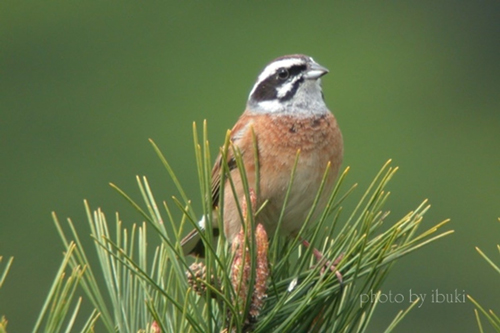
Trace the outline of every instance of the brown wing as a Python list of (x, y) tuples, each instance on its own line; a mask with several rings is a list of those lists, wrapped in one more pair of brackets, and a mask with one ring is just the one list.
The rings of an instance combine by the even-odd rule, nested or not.
[[(221, 183), (223, 168), (222, 154), (220, 152), (212, 170), (212, 179), (211, 188), (212, 202), (214, 210), (218, 206), (221, 189)], [(202, 241), (196, 229), (188, 234), (181, 242), (184, 254), (195, 255), (193, 256), (204, 257), (204, 249)], [(237, 146), (237, 143), (241, 137), (245, 134), (249, 124), (248, 119), (245, 119), (245, 113), (231, 130), (231, 142)], [(236, 161), (234, 157), (233, 151), (230, 147), (227, 152), (227, 164), (229, 172), (237, 167)], [(217, 227), (213, 227), (214, 236), (218, 236), (219, 232)]]
[[(222, 156), (220, 153), (213, 168), (212, 173), (211, 193), (212, 197), (212, 203), (214, 210), (218, 206), (221, 184), (223, 166), (222, 163)], [(229, 172), (237, 167), (236, 161), (234, 157), (228, 151), (228, 155), (228, 160), (227, 164)]]
[[(222, 153), (219, 154), (212, 170), (212, 180), (211, 189), (213, 208), (217, 207), (219, 200), (221, 184), (222, 172), (223, 168), (222, 161)], [(247, 134), (247, 129), (250, 128), (251, 122), (251, 117), (250, 117), (244, 113), (240, 118), (231, 131), (231, 135), (230, 139), (232, 144), (242, 149), (238, 144), (238, 142), (243, 136)], [(233, 150), (230, 146), (227, 150), (227, 156), (226, 156), (228, 171), (230, 171), (237, 168), (236, 160), (235, 159)], [(240, 152), (243, 154), (243, 151)]]
[[(185, 255), (193, 255), (197, 257), (204, 258), (205, 254), (205, 248), (197, 229), (193, 229), (192, 231), (181, 240), (181, 246)], [(222, 161), (222, 153), (217, 158), (214, 166), (212, 170), (212, 182), (211, 186), (212, 204), (214, 209), (218, 206), (221, 184), (222, 172), (223, 168)], [(236, 163), (231, 153), (231, 157), (228, 156), (228, 166), (229, 172), (236, 167)], [(219, 233), (217, 226), (213, 226), (213, 237), (217, 237)]]

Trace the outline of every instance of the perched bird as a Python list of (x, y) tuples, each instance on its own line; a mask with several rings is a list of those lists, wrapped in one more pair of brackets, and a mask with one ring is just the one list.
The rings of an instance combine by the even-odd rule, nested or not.
[[(274, 235), (284, 203), (298, 151), (299, 156), (291, 189), (279, 232), (284, 235), (292, 235), (297, 234), (305, 222), (319, 188), (327, 166), (330, 162), (330, 170), (322, 196), (315, 212), (319, 212), (325, 207), (327, 199), (335, 183), (343, 157), (343, 142), (342, 135), (336, 120), (325, 104), (321, 86), (321, 77), (329, 71), (306, 55), (297, 54), (279, 57), (267, 65), (259, 76), (250, 93), (245, 110), (231, 130), (230, 137), (232, 143), (240, 150), (250, 188), (258, 188), (257, 206), (267, 201), (263, 209), (259, 212), (258, 219), (264, 226), (268, 235)], [(235, 189), (234, 193), (227, 176), (225, 182), (221, 183), (223, 168), (222, 156), (218, 155), (212, 173), (212, 195), (214, 210), (219, 204), (219, 195), (224, 193), (223, 222), (225, 236), (229, 242), (233, 241), (240, 230), (242, 223), (235, 197), (241, 202), (244, 198), (244, 191), (239, 170), (234, 162), (234, 150), (228, 149), (227, 161)], [(204, 247), (196, 229), (181, 241), (184, 253), (199, 256), (204, 256)], [(216, 217), (214, 213), (214, 233), (218, 233)], [(255, 143), (258, 151), (258, 166), (256, 169)], [(199, 224), (203, 230), (206, 218), (202, 218)], [(257, 169), (259, 173), (259, 184), (255, 184)]]

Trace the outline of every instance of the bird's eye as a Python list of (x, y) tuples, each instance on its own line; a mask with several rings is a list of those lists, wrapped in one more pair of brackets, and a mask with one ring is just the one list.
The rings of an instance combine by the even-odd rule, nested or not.
[(286, 80), (289, 76), (289, 71), (285, 68), (281, 68), (279, 69), (277, 74), (279, 79), (282, 80)]

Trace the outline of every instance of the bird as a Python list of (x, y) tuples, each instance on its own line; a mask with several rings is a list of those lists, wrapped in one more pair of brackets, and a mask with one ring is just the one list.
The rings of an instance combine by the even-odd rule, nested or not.
[[(293, 54), (279, 57), (270, 62), (259, 75), (249, 95), (245, 109), (230, 132), (230, 140), (241, 156), (249, 186), (258, 188), (257, 206), (264, 204), (258, 215), (268, 235), (273, 235), (276, 230), (283, 207), (286, 203), (280, 226), (279, 235), (294, 236), (300, 231), (307, 218), (323, 179), (327, 165), (329, 169), (323, 191), (315, 211), (316, 215), (323, 210), (336, 181), (343, 158), (343, 137), (336, 119), (325, 103), (321, 82), (321, 78), (329, 72), (309, 56), (301, 54)], [(218, 153), (212, 172), (212, 187), (213, 219), (208, 219), (205, 215), (199, 222), (199, 229), (203, 231), (206, 227), (206, 221), (212, 220), (214, 237), (219, 234), (216, 210), (219, 208), (220, 196), (223, 195), (222, 223), (226, 240), (232, 244), (242, 227), (243, 222), (236, 200), (245, 200), (245, 192), (240, 173), (235, 161), (235, 151), (229, 148), (226, 154)], [(194, 229), (180, 242), (184, 254), (203, 258), (205, 251), (198, 229)], [(285, 200), (293, 171), (294, 175), (288, 198)], [(228, 180), (230, 175), (233, 185)]]

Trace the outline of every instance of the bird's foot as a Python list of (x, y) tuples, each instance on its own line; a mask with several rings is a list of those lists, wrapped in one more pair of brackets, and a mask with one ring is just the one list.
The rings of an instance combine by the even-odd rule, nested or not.
[[(344, 256), (344, 254), (343, 253), (338, 256), (333, 262), (328, 260), (327, 259), (320, 251), (315, 248), (313, 248), (313, 254), (316, 258), (318, 260), (318, 264), (323, 264), (323, 266), (321, 270), (321, 274), (324, 274), (327, 269), (328, 269), (335, 274), (341, 286), (343, 285), (343, 277), (339, 270), (337, 269), (337, 265), (340, 263)], [(307, 247), (311, 247), (310, 243), (306, 240), (302, 240), (302, 244)]]

